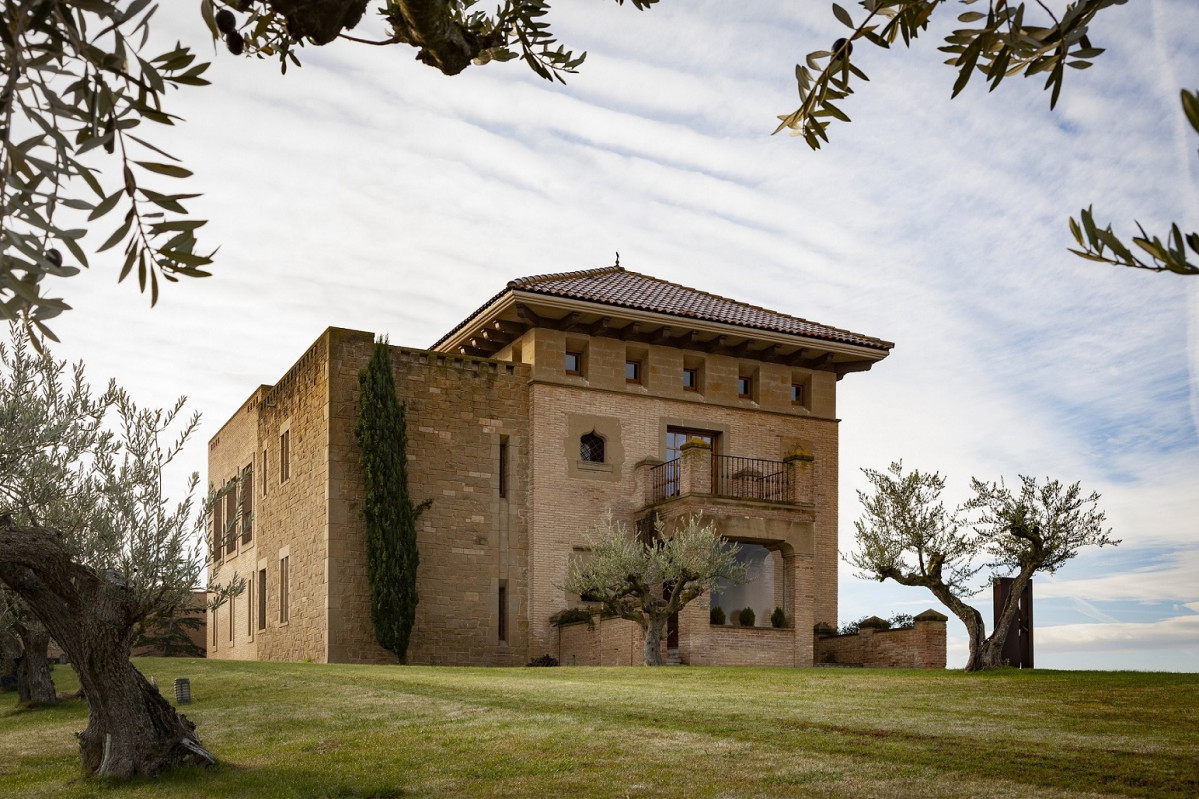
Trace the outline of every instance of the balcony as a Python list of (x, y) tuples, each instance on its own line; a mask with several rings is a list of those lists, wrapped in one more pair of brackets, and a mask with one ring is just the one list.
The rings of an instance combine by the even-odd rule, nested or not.
[(799, 451), (781, 461), (732, 456), (714, 455), (707, 444), (694, 440), (683, 445), (680, 457), (663, 463), (643, 463), (645, 505), (653, 505), (688, 496), (700, 496), (733, 500), (750, 500), (794, 504), (810, 504), (813, 500), (813, 460), (811, 455)]

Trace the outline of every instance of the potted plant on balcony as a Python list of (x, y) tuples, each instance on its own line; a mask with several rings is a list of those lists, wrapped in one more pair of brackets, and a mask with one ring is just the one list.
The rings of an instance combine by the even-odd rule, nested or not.
[(747, 606), (739, 611), (738, 616), (738, 621), (741, 627), (755, 627), (755, 613), (752, 607)]

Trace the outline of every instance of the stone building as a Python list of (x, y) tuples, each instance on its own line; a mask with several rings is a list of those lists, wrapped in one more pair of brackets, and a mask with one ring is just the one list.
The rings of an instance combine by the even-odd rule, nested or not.
[[(407, 408), (410, 495), (433, 504), (419, 519), (419, 602), (408, 662), (431, 664), (518, 665), (547, 652), (567, 662), (622, 662), (622, 651), (638, 652), (635, 624), (602, 624), (603, 645), (551, 625), (552, 613), (587, 604), (561, 587), (569, 560), (588, 557), (584, 535), (607, 509), (634, 528), (658, 515), (668, 526), (700, 510), (727, 537), (741, 543), (753, 580), (713, 599), (692, 602), (668, 628), (669, 656), (690, 664), (812, 665), (815, 624), (837, 622), (838, 381), (885, 358), (893, 344), (641, 275), (616, 267), (516, 279), (427, 350), (391, 346), (397, 392)], [(209, 617), (209, 657), (337, 662), (394, 662), (375, 642), (369, 619), (356, 426), (358, 375), (370, 359), (371, 333), (328, 328), (277, 383), (258, 387), (210, 442), (209, 479), (216, 488), (238, 479), (246, 490), (229, 492), (213, 517), (214, 529), (234, 529), (212, 552), (211, 578), (247, 577), (247, 591)], [(731, 617), (741, 606), (754, 608), (756, 627), (711, 625), (709, 606), (720, 603)], [(783, 608), (785, 627), (768, 627), (773, 609)]]

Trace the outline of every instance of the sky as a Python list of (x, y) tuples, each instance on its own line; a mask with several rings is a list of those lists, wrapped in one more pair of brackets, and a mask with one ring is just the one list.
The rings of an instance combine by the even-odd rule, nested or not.
[[(57, 357), (84, 361), (96, 384), (115, 376), (142, 404), (164, 406), (183, 393), (205, 421), (178, 470), (205, 472), (206, 442), (259, 384), (275, 382), (328, 325), (374, 331), (404, 346), (428, 347), (514, 277), (620, 264), (631, 270), (896, 343), (886, 361), (840, 382), (840, 547), (851, 551), (863, 468), (885, 469), (891, 461), (948, 476), (947, 505), (966, 500), (970, 478), (1053, 477), (1098, 493), (1119, 547), (1085, 551), (1055, 574), (1035, 578), (1035, 654), (1037, 667), (1199, 671), (1199, 280), (1092, 264), (1071, 255), (1067, 218), (1088, 205), (1128, 236), (1136, 219), (1152, 231), (1199, 227), (1199, 138), (1185, 125), (1177, 95), (1199, 75), (1199, 5), (1189, 0), (1143, 0), (1103, 11), (1090, 36), (1105, 51), (1088, 70), (1070, 70), (1055, 112), (1037, 79), (1011, 78), (991, 94), (979, 79), (950, 101), (955, 74), (936, 47), (962, 9), (949, 2), (911, 49), (858, 46), (853, 59), (872, 79), (841, 105), (854, 122), (834, 125), (821, 152), (772, 128), (798, 104), (793, 65), (845, 33), (825, 3), (666, 1), (646, 12), (602, 0), (559, 0), (549, 16), (561, 41), (589, 57), (565, 86), (542, 81), (517, 62), (474, 67), (451, 79), (415, 61), (412, 49), (340, 43), (302, 51), (304, 66), (281, 76), (276, 62), (234, 57), (211, 46), (195, 3), (167, 3), (155, 17), (157, 41), (188, 43), (213, 60), (210, 87), (175, 92), (168, 108), (187, 122), (154, 131), (156, 141), (196, 173), (187, 183), (206, 247), (219, 247), (211, 278), (166, 285), (155, 309), (131, 282), (118, 285), (116, 256), (95, 256), (90, 269), (56, 287), (75, 308), (56, 321)], [(840, 621), (943, 607), (925, 590), (861, 580), (841, 564)], [(949, 666), (965, 664), (965, 628), (950, 618)], [(987, 591), (976, 602), (988, 623), (992, 612)]]

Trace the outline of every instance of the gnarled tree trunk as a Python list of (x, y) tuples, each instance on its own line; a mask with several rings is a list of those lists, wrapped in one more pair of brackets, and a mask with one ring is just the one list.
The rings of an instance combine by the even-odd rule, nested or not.
[(53, 529), (0, 525), (0, 579), (22, 597), (72, 661), (90, 710), (87, 729), (79, 736), (82, 765), (86, 774), (125, 778), (136, 774), (153, 775), (178, 764), (212, 765), (215, 761), (196, 736), (194, 724), (176, 711), (130, 662), (129, 657), (138, 616), (136, 599), (117, 574), (101, 575), (72, 561), (62, 539)]
[(1026, 567), (1017, 576), (1008, 595), (1007, 605), (1000, 610), (1000, 618), (990, 637), (985, 640), (980, 648), (981, 668), (997, 668), (1008, 664), (1003, 658), (1003, 650), (1019, 606), (1019, 600), (1032, 576), (1035, 569)]
[(129, 661), (129, 646), (102, 634), (96, 635), (83, 634), (75, 643), (78, 655), (71, 653), (89, 709), (89, 724), (79, 738), (81, 760), (85, 773), (123, 778), (138, 774), (152, 775), (174, 766), (190, 763), (212, 765), (215, 759), (201, 745), (195, 733), (195, 725), (175, 710)]
[(644, 666), (662, 666), (661, 651), (661, 645), (666, 622), (666, 617), (659, 618), (649, 617), (643, 628), (645, 633), (644, 654)]
[(54, 704), (57, 700), (57, 693), (51, 677), (47, 653), (50, 640), (50, 633), (40, 625), (36, 624), (16, 624), (15, 628), (23, 647), (22, 655), (17, 662), (17, 680), (18, 702), (22, 704)]
[(968, 635), (968, 657), (964, 671), (973, 672), (987, 668), (985, 647), (987, 640), (984, 621), (979, 611), (964, 602), (957, 596), (942, 582), (938, 571), (935, 575), (935, 579), (924, 579), (922, 583), (908, 582), (903, 584), (922, 584), (929, 588), (937, 599), (943, 603), (960, 619), (967, 629)]

